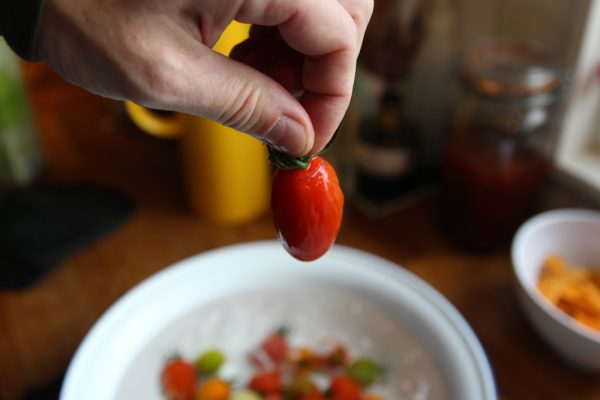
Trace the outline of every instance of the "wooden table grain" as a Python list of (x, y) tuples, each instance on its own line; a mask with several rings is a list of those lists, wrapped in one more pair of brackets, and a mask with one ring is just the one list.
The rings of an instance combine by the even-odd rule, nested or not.
[[(136, 206), (135, 213), (121, 226), (101, 239), (73, 254), (41, 281), (30, 288), (17, 291), (0, 291), (0, 399), (20, 399), (30, 390), (61, 378), (79, 344), (92, 325), (111, 304), (140, 281), (174, 262), (197, 253), (234, 243), (275, 238), (269, 212), (246, 225), (231, 227), (211, 225), (193, 216), (186, 208), (179, 171), (177, 143), (155, 139), (141, 133), (126, 121), (120, 103), (99, 98), (67, 84), (42, 64), (26, 65), (25, 71), (44, 157), (43, 180), (57, 183), (93, 183), (118, 190), (132, 199)], [(377, 254), (401, 265), (427, 281), (438, 290), (461, 312), (477, 334), (490, 360), (501, 399), (600, 399), (600, 377), (576, 371), (559, 359), (531, 328), (517, 302), (515, 284), (508, 250), (484, 255), (469, 254), (455, 247), (438, 227), (435, 217), (435, 203), (425, 201), (378, 221), (370, 220), (351, 207), (347, 210), (339, 239), (341, 243)]]

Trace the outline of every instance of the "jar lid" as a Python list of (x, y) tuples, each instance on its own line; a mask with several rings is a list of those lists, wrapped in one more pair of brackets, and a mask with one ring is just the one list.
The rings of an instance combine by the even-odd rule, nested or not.
[(559, 87), (559, 72), (552, 64), (550, 55), (546, 48), (535, 42), (512, 42), (496, 40), (490, 40), (472, 49), (465, 58), (462, 71), (464, 79), (478, 92), (492, 96), (528, 96), (551, 92)]

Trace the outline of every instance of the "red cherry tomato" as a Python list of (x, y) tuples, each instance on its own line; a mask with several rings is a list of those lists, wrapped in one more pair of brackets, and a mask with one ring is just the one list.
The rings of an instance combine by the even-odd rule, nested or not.
[(164, 393), (169, 399), (178, 400), (184, 400), (193, 399), (196, 391), (196, 372), (194, 367), (191, 363), (178, 359), (167, 363), (162, 372), (162, 384)]
[(308, 168), (304, 169), (300, 168), (291, 170), (277, 169), (274, 178), (272, 188), (272, 208), (275, 227), (279, 238), (283, 245), (290, 254), (300, 260), (305, 261), (315, 260), (327, 252), (334, 242), (341, 227), (344, 199), (337, 176), (332, 166), (323, 158), (316, 156), (310, 162)]
[(288, 357), (289, 346), (284, 328), (268, 336), (261, 342), (260, 346), (257, 350), (250, 353), (249, 358), (253, 366), (259, 370), (268, 371), (279, 368), (287, 361)]
[(283, 363), (286, 359), (288, 350), (288, 344), (287, 339), (284, 334), (276, 333), (269, 336), (262, 342), (261, 347), (262, 349), (275, 364)]
[(337, 400), (362, 400), (362, 387), (356, 382), (350, 378), (346, 376), (337, 376), (332, 379), (330, 389), (332, 399)]
[(264, 395), (271, 394), (279, 394), (281, 391), (281, 377), (279, 371), (274, 371), (272, 372), (260, 373), (254, 376), (251, 380), (249, 384), (249, 388)]

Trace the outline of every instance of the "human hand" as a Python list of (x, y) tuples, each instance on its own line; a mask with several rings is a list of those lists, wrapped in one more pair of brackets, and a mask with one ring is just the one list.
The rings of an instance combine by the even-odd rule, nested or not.
[[(69, 81), (94, 93), (119, 100), (128, 99), (146, 107), (183, 112), (211, 119), (252, 135), (277, 148), (295, 156), (318, 152), (330, 139), (341, 121), (350, 101), (358, 53), (373, 6), (373, 0), (79, 0), (47, 0), (39, 41), (39, 53), (42, 59)], [(253, 24), (250, 38), (235, 49), (229, 59), (210, 49), (231, 20)]]

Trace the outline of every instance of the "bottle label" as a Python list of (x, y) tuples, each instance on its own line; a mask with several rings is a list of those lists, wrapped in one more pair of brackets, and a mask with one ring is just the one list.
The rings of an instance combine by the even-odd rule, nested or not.
[(373, 176), (383, 178), (393, 178), (401, 176), (407, 173), (410, 168), (411, 160), (411, 155), (408, 149), (400, 147), (392, 148), (372, 145), (367, 143), (358, 143), (356, 149), (356, 162), (358, 167), (366, 173)]

